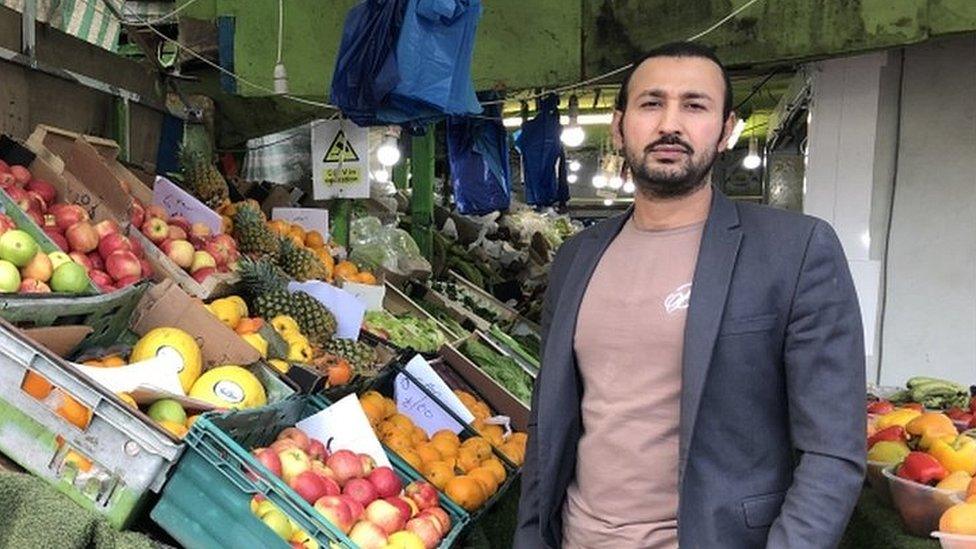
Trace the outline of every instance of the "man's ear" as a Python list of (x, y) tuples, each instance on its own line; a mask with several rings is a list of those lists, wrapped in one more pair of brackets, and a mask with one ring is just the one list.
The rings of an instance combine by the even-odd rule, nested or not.
[(622, 128), (624, 113), (623, 111), (615, 110), (613, 116), (611, 123), (612, 140), (614, 149), (618, 151), (623, 149), (623, 135)]
[(724, 151), (727, 147), (729, 140), (738, 121), (737, 116), (735, 112), (731, 112), (723, 125), (723, 129), (720, 140), (717, 147), (718, 152)]

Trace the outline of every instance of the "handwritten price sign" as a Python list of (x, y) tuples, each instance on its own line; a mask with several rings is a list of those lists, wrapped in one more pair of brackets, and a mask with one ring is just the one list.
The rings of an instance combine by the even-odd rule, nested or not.
[(412, 419), (414, 423), (426, 431), (429, 436), (440, 430), (447, 429), (459, 434), (464, 427), (456, 421), (440, 403), (446, 406), (466, 423), (472, 422), (475, 418), (442, 379), (436, 373), (422, 356), (418, 355), (409, 362), (405, 369), (438, 399), (435, 401), (420, 387), (404, 374), (398, 374), (395, 383), (395, 398), (398, 410)]
[(162, 206), (170, 216), (183, 216), (192, 223), (201, 223), (207, 225), (213, 234), (220, 234), (222, 227), (220, 216), (196, 198), (179, 187), (164, 177), (157, 177), (153, 189), (153, 203)]

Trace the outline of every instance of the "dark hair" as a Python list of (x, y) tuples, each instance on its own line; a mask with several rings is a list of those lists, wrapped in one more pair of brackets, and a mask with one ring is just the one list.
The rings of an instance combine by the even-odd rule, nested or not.
[(731, 83), (729, 75), (725, 67), (719, 59), (712, 48), (693, 42), (672, 42), (658, 47), (646, 53), (641, 59), (634, 63), (631, 69), (627, 72), (617, 96), (615, 108), (623, 113), (626, 109), (628, 98), (628, 89), (632, 76), (639, 66), (649, 59), (661, 57), (695, 57), (710, 60), (720, 68), (725, 85), (725, 94), (723, 108), (723, 120), (727, 119), (733, 108), (732, 102), (733, 100)]

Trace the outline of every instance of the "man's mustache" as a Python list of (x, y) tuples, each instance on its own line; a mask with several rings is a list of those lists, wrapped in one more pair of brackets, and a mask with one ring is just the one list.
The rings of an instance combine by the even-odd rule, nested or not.
[(661, 138), (647, 146), (644, 151), (646, 153), (650, 153), (656, 148), (662, 146), (679, 146), (684, 149), (686, 153), (691, 154), (693, 153), (693, 149), (691, 145), (682, 140), (677, 134), (670, 134)]

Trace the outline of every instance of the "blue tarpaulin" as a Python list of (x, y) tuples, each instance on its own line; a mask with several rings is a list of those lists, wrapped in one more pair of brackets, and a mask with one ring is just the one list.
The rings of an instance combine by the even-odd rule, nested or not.
[(453, 117), (448, 120), (447, 139), (451, 178), (458, 211), (466, 215), (482, 215), (495, 211), (503, 211), (509, 208), (511, 196), (511, 184), (508, 157), (508, 136), (501, 119), (501, 108), (493, 106), (485, 111), (486, 117)]
[(537, 101), (538, 113), (536, 117), (523, 123), (521, 131), (516, 141), (516, 145), (522, 157), (526, 202), (531, 205), (542, 207), (550, 206), (558, 202), (566, 202), (569, 198), (569, 193), (565, 170), (565, 156), (560, 139), (561, 129), (558, 106), (560, 98), (553, 93)]

